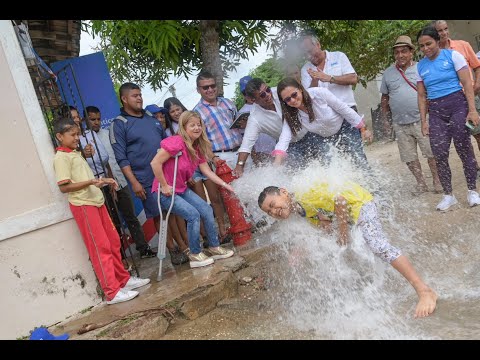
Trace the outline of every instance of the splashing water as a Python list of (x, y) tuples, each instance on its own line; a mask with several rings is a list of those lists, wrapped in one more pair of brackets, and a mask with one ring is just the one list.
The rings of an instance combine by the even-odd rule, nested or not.
[[(351, 242), (347, 248), (340, 248), (336, 243), (336, 238), (306, 224), (305, 219), (293, 217), (285, 221), (277, 221), (263, 241), (275, 244), (270, 276), (275, 286), (270, 295), (270, 306), (278, 311), (279, 321), (294, 331), (309, 331), (319, 338), (352, 339), (379, 339), (442, 338), (433, 330), (444, 324), (441, 319), (432, 317), (421, 320), (412, 320), (417, 298), (409, 283), (389, 265), (376, 258), (366, 246), (359, 230), (354, 228), (351, 233)], [(317, 181), (325, 181), (339, 187), (346, 181), (356, 182), (374, 194), (384, 229), (392, 244), (398, 247), (411, 259), (414, 266), (427, 283), (435, 289), (442, 298), (478, 299), (478, 263), (462, 264), (462, 256), (472, 248), (473, 238), (478, 239), (478, 231), (457, 231), (449, 241), (436, 243), (420, 232), (418, 223), (425, 215), (438, 216), (427, 203), (418, 198), (405, 197), (407, 185), (412, 179), (389, 173), (377, 163), (370, 161), (372, 168), (368, 173), (354, 168), (350, 162), (332, 150), (330, 163), (327, 168), (314, 161), (304, 171), (288, 172), (286, 168), (269, 166), (254, 169), (234, 183), (235, 191), (243, 202), (256, 204), (259, 193), (267, 186), (273, 185), (285, 188), (292, 192), (307, 189)], [(448, 277), (473, 274), (462, 286), (453, 286)], [(460, 267), (455, 273), (444, 266), (439, 272), (438, 260), (450, 262)], [(466, 332), (454, 325), (443, 334), (453, 333), (457, 336), (470, 336), (470, 332)], [(480, 247), (476, 241), (473, 246), (477, 255)], [(402, 214), (398, 217), (394, 210), (398, 210)]]

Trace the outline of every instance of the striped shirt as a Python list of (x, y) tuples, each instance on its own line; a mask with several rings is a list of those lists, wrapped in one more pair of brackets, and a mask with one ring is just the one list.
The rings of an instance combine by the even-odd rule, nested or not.
[(239, 147), (242, 141), (242, 136), (239, 129), (229, 129), (235, 118), (237, 110), (234, 104), (231, 100), (221, 97), (217, 97), (217, 102), (216, 106), (211, 105), (202, 99), (198, 103), (193, 110), (199, 113), (206, 126), (206, 130), (207, 136), (212, 144), (212, 151), (231, 150)]

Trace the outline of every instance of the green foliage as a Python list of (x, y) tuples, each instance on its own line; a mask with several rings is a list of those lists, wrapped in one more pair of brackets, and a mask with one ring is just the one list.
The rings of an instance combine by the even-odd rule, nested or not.
[[(202, 34), (199, 29), (200, 20), (93, 20), (87, 30), (94, 36), (100, 36), (100, 47), (104, 53), (115, 83), (133, 81), (142, 86), (148, 83), (154, 90), (161, 89), (171, 75), (188, 77), (195, 74), (203, 67), (202, 54), (219, 52), (224, 72), (235, 69), (241, 59), (248, 59), (255, 55), (260, 45), (266, 43), (274, 54), (273, 58), (283, 55), (290, 62), (300, 61), (301, 54), (295, 39), (301, 31), (306, 29), (314, 31), (320, 39), (322, 48), (332, 51), (341, 51), (347, 54), (363, 85), (374, 78), (393, 62), (393, 53), (391, 47), (399, 35), (409, 35), (414, 43), (417, 32), (424, 26), (428, 24), (427, 20), (278, 20), (271, 21), (257, 20), (219, 20), (216, 28), (220, 39), (220, 49), (212, 47), (201, 48)], [(278, 79), (267, 71), (268, 64), (261, 64), (265, 67), (260, 77), (270, 79), (272, 84)], [(278, 30), (276, 35), (268, 35), (271, 29)], [(208, 69), (215, 74), (217, 69)], [(241, 94), (237, 91), (235, 99)]]
[[(289, 21), (288, 26), (289, 33), (297, 34), (304, 30), (314, 31), (321, 43), (322, 48), (331, 51), (342, 51), (347, 55), (358, 75), (361, 83), (365, 86), (367, 82), (373, 79), (394, 61), (392, 47), (397, 37), (401, 35), (409, 35), (415, 45), (417, 32), (431, 21), (427, 20), (309, 20), (307, 21)], [(283, 46), (287, 41), (277, 41), (277, 46)], [(277, 37), (287, 35), (284, 29)]]
[(104, 52), (113, 80), (119, 83), (130, 81), (143, 85), (148, 84), (155, 90), (160, 89), (165, 86), (170, 75), (187, 77), (202, 68), (202, 51), (218, 52), (223, 64), (224, 71), (234, 69), (238, 64), (240, 59), (245, 59), (255, 54), (259, 46), (266, 41), (268, 30), (267, 22), (259, 20), (244, 21), (240, 20), (224, 20), (218, 22), (218, 30), (220, 37), (220, 49), (201, 49), (200, 40), (202, 35), (199, 29), (199, 20), (93, 20), (88, 30), (93, 36), (100, 36), (100, 47)]
[(121, 101), (119, 93), (119, 90), (122, 84), (117, 82), (114, 82), (114, 89), (116, 96), (117, 99), (119, 103), (119, 106), (120, 108), (123, 107), (123, 103)]
[[(283, 63), (281, 60), (273, 58), (269, 58), (256, 68), (247, 75), (251, 76), (253, 78), (260, 78), (265, 81), (266, 84), (271, 87), (276, 87), (278, 83), (284, 76), (284, 70)], [(239, 110), (244, 104), (244, 98), (240, 91), (238, 82), (237, 84), (234, 99), (232, 99), (236, 105)]]

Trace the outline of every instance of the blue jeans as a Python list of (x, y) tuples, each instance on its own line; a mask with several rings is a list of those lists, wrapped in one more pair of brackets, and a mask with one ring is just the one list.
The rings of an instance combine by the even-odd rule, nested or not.
[(144, 186), (146, 198), (145, 200), (142, 200), (142, 204), (145, 212), (145, 215), (147, 219), (152, 218), (159, 216), (159, 212), (156, 194), (151, 192), (152, 187), (151, 184), (148, 188)]
[(287, 159), (287, 166), (292, 169), (296, 169), (306, 167), (311, 160), (320, 159), (322, 150), (323, 150), (322, 145), (323, 138), (319, 135), (311, 132), (307, 132), (305, 136), (298, 141), (294, 143), (290, 143), (289, 147), (287, 151), (288, 156)]
[(342, 154), (348, 154), (352, 159), (355, 165), (360, 168), (366, 170), (370, 170), (366, 155), (365, 155), (360, 131), (356, 128), (352, 126), (345, 120), (344, 120), (340, 129), (336, 134), (328, 137), (322, 137), (322, 144), (324, 160), (328, 165), (331, 159), (325, 156), (329, 149), (329, 146), (335, 146)]
[[(175, 195), (174, 203), (172, 209), (172, 213), (180, 216), (187, 221), (187, 231), (190, 250), (192, 254), (197, 254), (201, 252), (200, 239), (200, 220), (202, 218), (207, 235), (208, 243), (210, 247), (215, 247), (219, 246), (218, 234), (215, 223), (212, 207), (208, 204), (190, 189), (189, 188), (183, 193)], [(162, 210), (168, 211), (170, 206), (172, 197), (161, 194), (160, 201)]]

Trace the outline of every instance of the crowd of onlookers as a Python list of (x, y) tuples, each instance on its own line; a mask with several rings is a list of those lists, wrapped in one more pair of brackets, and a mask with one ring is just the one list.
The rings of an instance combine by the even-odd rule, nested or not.
[[(233, 251), (220, 246), (232, 240), (219, 187), (232, 191), (232, 187), (215, 174), (216, 167), (226, 163), (238, 178), (255, 166), (285, 164), (288, 169), (298, 170), (314, 159), (326, 166), (330, 161), (329, 148), (334, 147), (352, 162), (352, 166), (370, 172), (363, 145), (374, 140), (363, 115), (359, 114), (352, 87), (358, 83), (358, 77), (348, 57), (343, 52), (323, 50), (316, 35), (305, 33), (298, 40), (306, 59), (303, 65), (287, 64), (284, 78), (272, 88), (261, 78), (243, 77), (238, 85), (246, 103), (239, 111), (232, 101), (219, 95), (214, 75), (202, 69), (195, 80), (200, 100), (190, 112), (176, 97), (167, 98), (161, 107), (155, 104), (144, 107), (140, 86), (126, 82), (118, 89), (122, 107), (107, 129), (101, 128), (101, 108), (87, 105), (81, 117), (77, 108), (70, 107), (70, 117), (55, 121), (55, 132), (59, 145), (54, 164), (60, 190), (68, 194), (71, 209), (85, 242), (96, 274), (110, 304), (130, 300), (139, 294), (133, 289), (147, 284), (149, 280), (130, 276), (123, 265), (120, 253), (120, 236), (124, 236), (122, 220), (124, 220), (141, 258), (156, 256), (156, 252), (150, 248), (135, 213), (132, 194), (141, 200), (147, 218), (152, 219), (158, 232), (162, 213), (170, 207), (173, 190), (175, 198), (169, 219), (166, 245), (173, 265), (189, 262), (191, 268), (205, 266), (233, 255)], [(416, 47), (409, 36), (401, 35), (392, 46), (395, 63), (384, 71), (381, 87), (381, 109), (386, 126), (393, 126), (397, 139), (401, 160), (406, 163), (416, 180), (416, 195), (429, 190), (417, 155), (417, 143), (427, 160), (433, 177), (433, 191), (445, 194), (436, 209), (445, 211), (458, 202), (452, 192), (448, 155), (452, 138), (462, 162), (468, 187), (467, 199), (470, 206), (480, 205), (480, 197), (476, 189), (477, 165), (466, 123), (475, 129), (473, 133), (480, 145), (479, 119), (475, 106), (475, 96), (480, 90), (480, 61), (467, 42), (449, 39), (447, 23), (441, 20), (421, 30), (416, 40), (425, 57), (417, 63), (413, 60)], [(246, 204), (245, 211), (254, 228), (265, 223), (263, 214), (253, 204)], [(176, 180), (173, 184), (176, 161), (177, 165)], [(389, 113), (393, 123), (387, 122)]]

